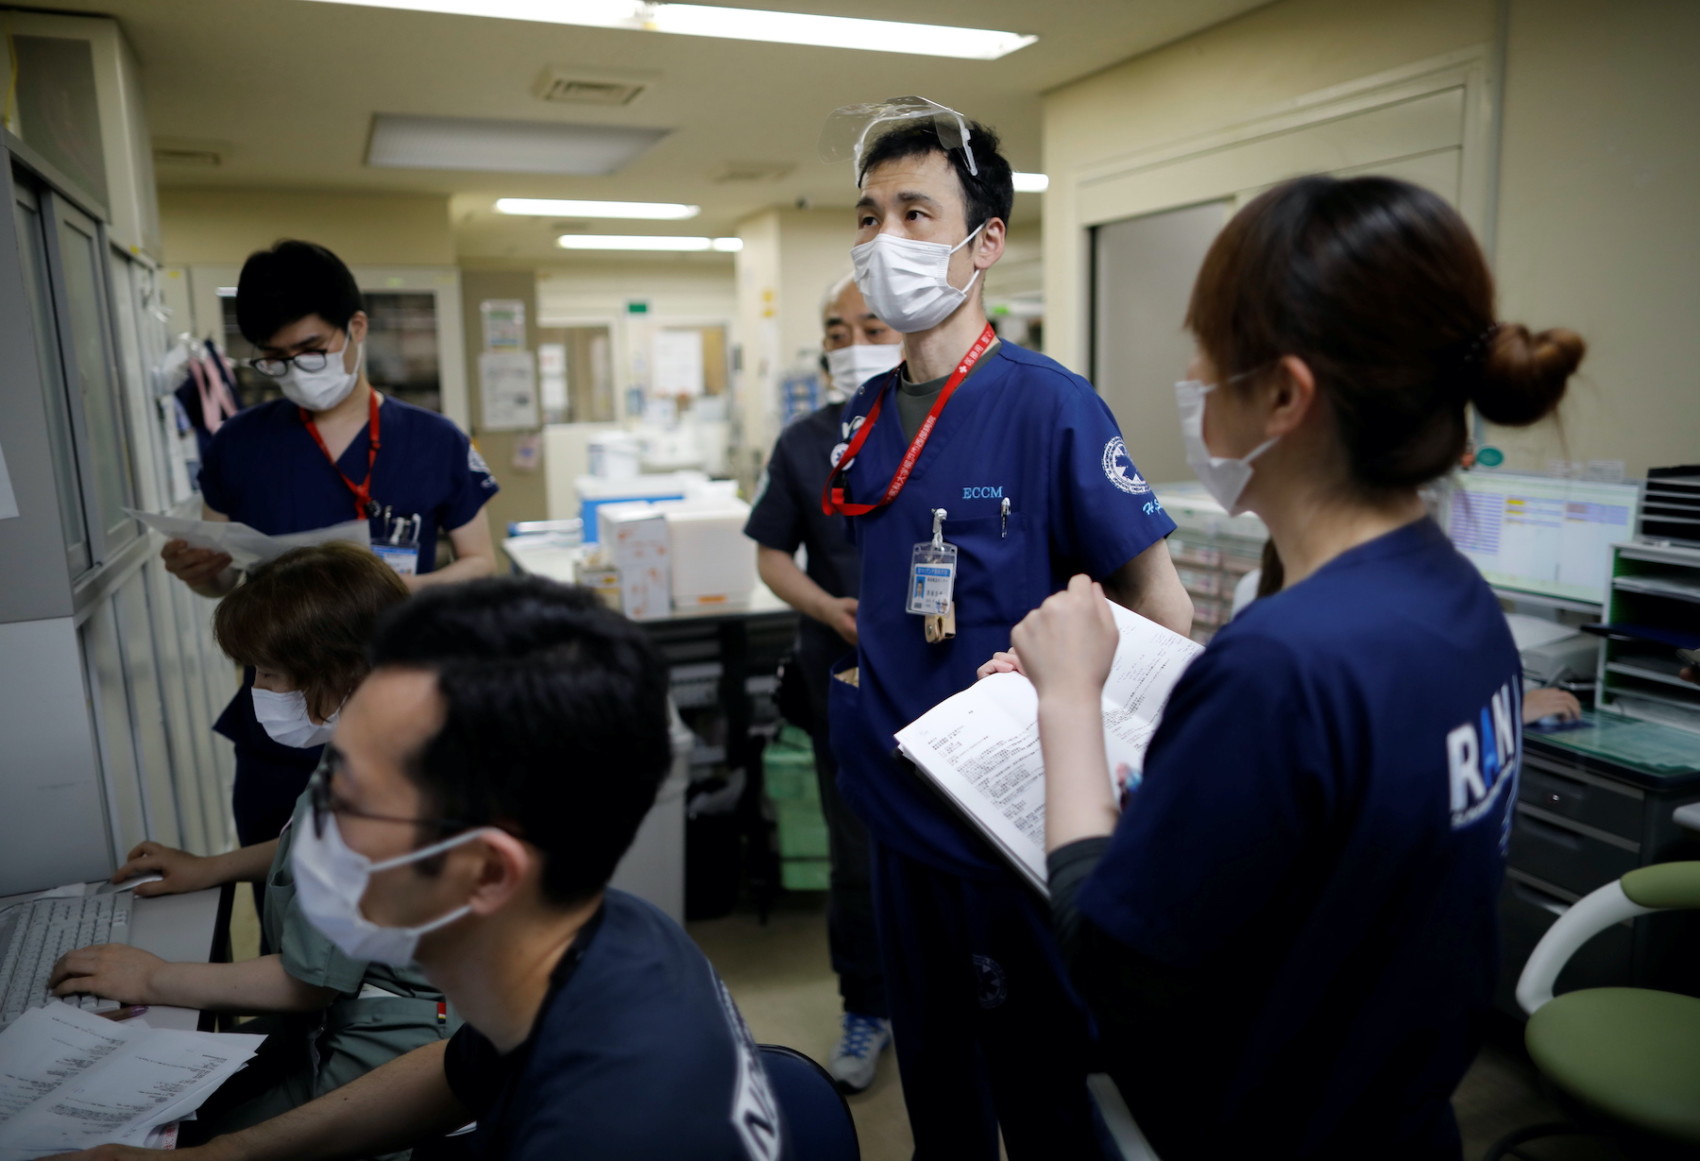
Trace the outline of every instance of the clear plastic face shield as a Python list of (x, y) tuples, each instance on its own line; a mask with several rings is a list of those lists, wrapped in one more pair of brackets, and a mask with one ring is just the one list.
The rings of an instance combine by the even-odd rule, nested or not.
[(850, 161), (856, 182), (860, 186), (862, 159), (869, 144), (881, 135), (907, 122), (930, 120), (942, 146), (947, 150), (962, 149), (970, 174), (978, 176), (976, 161), (970, 144), (971, 136), (968, 120), (955, 110), (919, 96), (904, 96), (878, 102), (843, 106), (829, 115), (820, 137), (819, 155), (826, 163)]

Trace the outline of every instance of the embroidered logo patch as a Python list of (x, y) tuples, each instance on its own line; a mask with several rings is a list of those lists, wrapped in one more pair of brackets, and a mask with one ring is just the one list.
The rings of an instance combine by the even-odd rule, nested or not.
[(1121, 491), (1131, 494), (1145, 494), (1151, 491), (1149, 484), (1139, 475), (1132, 462), (1122, 437), (1115, 437), (1105, 444), (1102, 460), (1103, 469), (1110, 482)]

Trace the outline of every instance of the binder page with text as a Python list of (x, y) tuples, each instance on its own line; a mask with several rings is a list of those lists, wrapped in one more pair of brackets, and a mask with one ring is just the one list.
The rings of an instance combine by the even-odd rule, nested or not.
[[(1028, 880), (1043, 892), (1046, 878), (1044, 831), (1044, 773), (1038, 728), (1036, 691), (1025, 675), (1010, 673), (990, 676), (939, 704), (896, 734), (900, 749)], [(1102, 697), (1107, 765), (1117, 794), (1128, 779), (1137, 779), (1169, 693), (1201, 647), (1196, 643), (1111, 602), (1120, 639)]]

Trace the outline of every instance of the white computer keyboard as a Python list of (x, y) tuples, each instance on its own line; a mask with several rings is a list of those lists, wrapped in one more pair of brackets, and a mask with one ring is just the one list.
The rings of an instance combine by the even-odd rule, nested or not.
[[(76, 948), (103, 943), (129, 943), (129, 929), (134, 900), (132, 892), (81, 897), (47, 897), (20, 904), (0, 912), (0, 1028), (4, 1028), (28, 1009), (57, 1001), (47, 986), (52, 967), (61, 955)], [(67, 998), (85, 1010), (100, 1012), (119, 1008), (118, 1002), (87, 995)]]

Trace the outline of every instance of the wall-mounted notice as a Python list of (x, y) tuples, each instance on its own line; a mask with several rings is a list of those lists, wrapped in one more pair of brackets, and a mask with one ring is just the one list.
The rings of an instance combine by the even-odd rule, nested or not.
[(488, 351), (516, 351), (525, 349), (525, 304), (523, 300), (485, 300), (480, 307), (483, 327), (484, 349)]
[(536, 386), (536, 369), (534, 357), (530, 351), (488, 351), (479, 355), (479, 365), (482, 413), (479, 429), (485, 431), (523, 430), (540, 426)]
[(656, 333), (653, 343), (654, 359), (653, 393), (662, 396), (700, 396), (704, 390), (703, 337), (701, 331), (664, 329)]
[(537, 349), (542, 406), (549, 422), (565, 422), (569, 404), (566, 347), (564, 343), (542, 343)]

